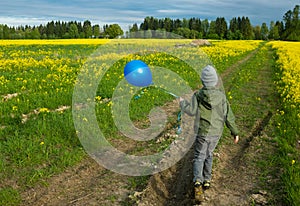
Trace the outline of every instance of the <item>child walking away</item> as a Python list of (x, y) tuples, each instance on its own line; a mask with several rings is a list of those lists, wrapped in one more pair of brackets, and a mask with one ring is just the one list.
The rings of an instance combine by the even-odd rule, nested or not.
[(192, 116), (196, 116), (194, 126), (196, 137), (194, 147), (193, 176), (194, 175), (193, 179), (195, 192), (195, 199), (198, 201), (204, 201), (203, 189), (207, 189), (210, 187), (212, 174), (213, 152), (223, 132), (224, 124), (229, 128), (234, 138), (234, 143), (238, 143), (239, 139), (237, 126), (236, 128), (234, 115), (231, 109), (223, 88), (222, 82), (213, 66), (208, 65), (201, 71), (201, 79), (203, 86), (202, 88), (194, 93), (190, 102), (180, 97), (180, 106), (182, 111)]

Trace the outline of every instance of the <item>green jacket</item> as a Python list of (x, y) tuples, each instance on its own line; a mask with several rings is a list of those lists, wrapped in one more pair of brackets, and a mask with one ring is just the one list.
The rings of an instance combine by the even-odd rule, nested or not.
[(180, 102), (181, 110), (191, 116), (196, 116), (194, 125), (195, 131), (198, 135), (205, 136), (221, 136), (224, 128), (224, 123), (230, 130), (232, 135), (238, 135), (238, 130), (235, 123), (235, 118), (228, 101), (225, 95), (221, 90), (214, 87), (204, 87), (198, 91), (194, 93), (190, 103), (185, 100)]

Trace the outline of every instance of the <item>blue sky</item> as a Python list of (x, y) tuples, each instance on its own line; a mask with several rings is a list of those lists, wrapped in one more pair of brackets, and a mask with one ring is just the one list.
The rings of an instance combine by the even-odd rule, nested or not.
[(162, 18), (166, 17), (183, 19), (182, 18), (198, 17), (203, 20), (204, 19), (214, 20), (218, 17), (225, 17), (228, 23), (231, 18), (241, 16), (249, 16), (252, 25), (260, 25), (264, 22), (269, 25), (270, 21), (281, 20), (286, 11), (293, 9), (296, 4), (300, 4), (300, 0), (153, 0), (149, 1), (117, 0), (29, 0), (5, 0), (0, 2), (0, 24), (6, 24), (11, 26), (22, 25), (35, 25), (44, 24), (52, 20), (58, 20), (69, 21), (73, 20), (80, 21), (89, 20), (94, 24), (98, 24), (102, 26), (106, 24), (118, 23), (124, 30), (128, 30), (128, 27), (134, 23), (140, 24), (146, 16), (152, 16), (158, 18)]

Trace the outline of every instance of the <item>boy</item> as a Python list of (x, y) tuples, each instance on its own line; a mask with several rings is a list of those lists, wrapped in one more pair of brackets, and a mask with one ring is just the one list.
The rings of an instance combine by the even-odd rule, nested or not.
[(194, 148), (194, 159), (193, 166), (195, 194), (196, 199), (203, 201), (203, 189), (208, 189), (210, 186), (213, 158), (213, 152), (223, 132), (224, 124), (230, 129), (231, 133), (234, 137), (234, 143), (238, 143), (239, 139), (237, 126), (236, 128), (234, 115), (226, 98), (225, 94), (221, 89), (221, 82), (214, 67), (208, 65), (201, 71), (201, 79), (203, 86), (200, 90), (194, 93), (190, 102), (187, 101), (180, 97), (180, 106), (182, 111), (192, 116), (196, 116), (194, 125), (196, 137)]

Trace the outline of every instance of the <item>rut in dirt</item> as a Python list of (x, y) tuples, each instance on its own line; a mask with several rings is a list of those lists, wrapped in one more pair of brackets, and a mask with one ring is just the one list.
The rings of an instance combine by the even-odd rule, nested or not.
[[(271, 130), (270, 122), (275, 111), (276, 95), (273, 85), (272, 74), (272, 63), (270, 60), (272, 57), (272, 52), (264, 46), (262, 46), (226, 70), (222, 76), (225, 87), (225, 91), (230, 91), (234, 82), (231, 82), (231, 76), (237, 74), (240, 68), (250, 63), (253, 58), (257, 58), (259, 51), (265, 50), (264, 55), (265, 59), (259, 67), (257, 75), (238, 90), (245, 95), (237, 102), (239, 110), (235, 112), (237, 119), (237, 124), (242, 133), (241, 139), (238, 145), (232, 145), (233, 138), (229, 137), (225, 138), (218, 147), (214, 157), (215, 161), (213, 170), (212, 185), (210, 189), (205, 192), (205, 201), (200, 205), (248, 205), (260, 200), (253, 199), (255, 193), (259, 191), (264, 194), (259, 194), (262, 200), (261, 204), (267, 203), (269, 199), (273, 199), (259, 185), (258, 179), (259, 175), (259, 170), (253, 162), (260, 158), (264, 158), (263, 149), (266, 149), (271, 153), (274, 149), (274, 145), (263, 146), (261, 138), (271, 139), (267, 130)], [(192, 148), (183, 159), (170, 169), (162, 172), (151, 177), (148, 186), (144, 191), (142, 198), (138, 205), (194, 205), (193, 196), (193, 186), (192, 181), (193, 175), (192, 171), (193, 151)], [(256, 107), (261, 112), (255, 116), (247, 117), (250, 114), (245, 111), (250, 104), (257, 104), (247, 100), (254, 97), (256, 95), (260, 95), (260, 100)], [(248, 119), (245, 123), (242, 119)], [(273, 181), (273, 177), (267, 181)], [(258, 150), (258, 145), (262, 150)]]

